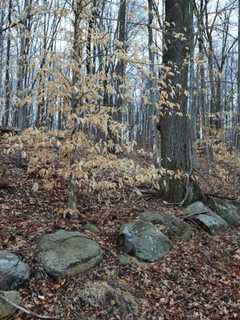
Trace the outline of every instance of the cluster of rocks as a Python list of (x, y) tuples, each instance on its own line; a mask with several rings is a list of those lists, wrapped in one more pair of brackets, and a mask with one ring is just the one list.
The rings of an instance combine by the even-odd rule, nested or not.
[[(39, 261), (49, 275), (54, 278), (67, 277), (86, 271), (93, 267), (102, 260), (102, 251), (99, 245), (94, 241), (88, 238), (79, 232), (74, 232), (62, 230), (58, 230), (57, 232), (51, 234), (47, 234), (42, 237), (38, 245), (39, 257)], [(17, 255), (4, 250), (0, 252), (0, 294), (6, 297), (16, 304), (19, 304), (20, 300), (20, 296), (17, 290), (29, 280), (31, 273), (30, 268), (27, 263), (23, 262)], [(15, 308), (5, 301), (0, 297), (0, 320), (6, 319), (12, 316), (16, 312), (16, 308)]]
[[(26, 283), (30, 276), (30, 270), (29, 265), (25, 263), (16, 255), (12, 253), (5, 250), (1, 250), (0, 253), (0, 294), (6, 298), (19, 305), (21, 298), (20, 300), (20, 295), (17, 289)], [(16, 308), (0, 298), (0, 319), (7, 319), (14, 315)]]
[(212, 198), (209, 204), (211, 208), (208, 207), (201, 202), (197, 201), (185, 208), (181, 219), (170, 213), (148, 212), (149, 211), (144, 212), (134, 221), (121, 227), (120, 233), (121, 241), (125, 252), (134, 256), (141, 260), (152, 262), (156, 261), (171, 250), (172, 246), (172, 240), (190, 240), (194, 231), (193, 226), (197, 226), (212, 235), (214, 235), (224, 231), (230, 227), (232, 227), (240, 225), (240, 204), (230, 201)]
[[(124, 254), (119, 256), (120, 263), (125, 264), (141, 264), (142, 262), (153, 262), (158, 260), (165, 255), (172, 249), (174, 240), (188, 240), (192, 237), (195, 224), (212, 235), (225, 231), (229, 227), (240, 225), (240, 209), (237, 203), (229, 201), (216, 199), (212, 199), (210, 203), (211, 209), (200, 202), (196, 202), (186, 208), (184, 211), (181, 219), (171, 213), (149, 212), (144, 212), (135, 220), (123, 225), (119, 232), (119, 238)], [(99, 245), (96, 241), (89, 239), (85, 234), (75, 231), (58, 230), (54, 233), (43, 235), (38, 244), (38, 260), (50, 277), (55, 278), (69, 277), (80, 273), (85, 272), (94, 267), (103, 259), (103, 252)], [(31, 275), (30, 267), (17, 255), (6, 250), (1, 250), (0, 255), (0, 320), (13, 316), (17, 309), (1, 298), (2, 295), (16, 304), (20, 303), (20, 296), (17, 290), (25, 284), (29, 279)], [(111, 309), (113, 306), (125, 314), (131, 311), (137, 310), (139, 302), (134, 296), (117, 285), (111, 285), (102, 281), (86, 283), (85, 287), (79, 291), (79, 298), (86, 303), (93, 305), (108, 305)]]

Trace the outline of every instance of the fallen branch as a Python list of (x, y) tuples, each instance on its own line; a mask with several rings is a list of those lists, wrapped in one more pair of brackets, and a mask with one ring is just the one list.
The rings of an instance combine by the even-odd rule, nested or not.
[[(209, 197), (217, 198), (225, 200), (236, 201), (239, 199), (235, 197), (236, 198), (226, 196), (224, 195), (220, 195), (217, 193), (205, 193), (206, 196)], [(240, 204), (239, 201), (238, 204)]]
[(13, 302), (7, 298), (2, 294), (0, 294), (0, 299), (1, 299), (5, 302), (22, 312), (28, 315), (30, 315), (34, 317), (39, 319), (52, 320), (61, 319), (58, 317), (46, 316), (38, 314), (23, 307)]
[(136, 188), (138, 189), (133, 190), (139, 195), (143, 194), (141, 195), (152, 196), (158, 198), (160, 198), (160, 191), (155, 189), (142, 189)]

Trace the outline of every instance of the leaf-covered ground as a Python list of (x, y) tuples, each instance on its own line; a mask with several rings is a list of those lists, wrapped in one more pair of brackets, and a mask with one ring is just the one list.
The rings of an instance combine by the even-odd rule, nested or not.
[[(119, 283), (130, 291), (136, 297), (145, 301), (138, 315), (129, 315), (128, 319), (240, 319), (240, 228), (230, 229), (224, 234), (213, 237), (197, 229), (191, 241), (174, 243), (174, 249), (157, 263), (124, 266), (119, 263), (119, 256), (121, 252), (117, 239), (117, 230), (121, 224), (135, 217), (142, 211), (146, 209), (156, 209), (162, 211), (175, 211), (177, 215), (182, 213), (177, 209), (164, 207), (160, 201), (155, 199), (147, 200), (142, 199), (127, 201), (117, 201), (111, 204), (97, 204), (93, 199), (79, 196), (79, 214), (68, 215), (64, 217), (59, 213), (66, 203), (66, 188), (61, 188), (46, 192), (39, 183), (38, 191), (33, 187), (38, 179), (29, 177), (24, 169), (18, 169), (8, 156), (1, 155), (0, 164), (8, 168), (7, 183), (2, 185), (0, 189), (0, 243), (1, 249), (8, 249), (21, 255), (30, 265), (32, 269), (32, 275), (30, 283), (21, 291), (24, 306), (38, 313), (59, 316), (63, 320), (93, 319), (122, 319), (121, 315), (108, 314), (105, 309), (90, 307), (81, 303), (78, 298), (78, 290), (89, 280), (102, 280)], [(95, 223), (99, 229), (99, 233), (95, 234), (83, 231), (100, 244), (104, 252), (103, 262), (97, 267), (90, 271), (72, 279), (55, 281), (50, 279), (39, 266), (37, 258), (36, 243), (42, 234), (61, 228), (72, 230), (82, 230), (86, 222)], [(33, 319), (33, 317), (19, 314), (16, 319)]]

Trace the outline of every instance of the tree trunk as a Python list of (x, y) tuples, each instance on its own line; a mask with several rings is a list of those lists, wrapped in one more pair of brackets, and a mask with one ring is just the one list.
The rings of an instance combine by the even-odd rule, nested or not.
[(82, 60), (82, 55), (83, 51), (82, 44), (82, 30), (80, 25), (81, 23), (82, 18), (83, 4), (81, 0), (75, 0), (73, 3), (74, 18), (73, 27), (74, 31), (73, 32), (73, 61), (75, 65), (74, 67), (72, 80), (72, 84), (73, 88), (74, 86), (78, 87), (78, 91), (79, 92), (73, 92), (71, 99), (71, 104), (72, 112), (75, 113), (78, 106), (82, 104), (82, 100), (80, 96), (80, 89), (78, 86), (80, 81), (81, 66)]
[[(3, 125), (7, 127), (9, 125), (10, 107), (11, 86), (10, 77), (10, 59), (11, 39), (11, 32), (10, 30), (8, 31), (7, 42), (6, 62), (5, 85), (5, 113), (4, 118)], [(8, 11), (8, 25), (11, 25), (12, 19), (12, 0), (9, 0)]]
[[(117, 50), (121, 51), (123, 55), (126, 53), (126, 15), (127, 11), (126, 4), (126, 0), (121, 0), (118, 14), (117, 37), (119, 43), (117, 47)], [(115, 69), (117, 81), (116, 82), (116, 91), (117, 95), (116, 98), (116, 107), (121, 108), (123, 102), (124, 88), (123, 90), (124, 81), (124, 77), (125, 73), (126, 63), (124, 59), (120, 58), (118, 61)], [(121, 113), (120, 109), (117, 113), (117, 119), (120, 123), (121, 121)]]
[[(20, 29), (21, 33), (21, 37), (20, 54), (18, 61), (17, 84), (17, 95), (20, 100), (24, 99), (25, 97), (24, 89), (28, 87), (27, 80), (28, 68), (29, 68), (28, 64), (28, 60), (30, 45), (31, 18), (30, 14), (32, 6), (32, 0), (25, 0), (24, 5), (24, 13), (26, 16), (23, 21)], [(23, 129), (28, 127), (30, 123), (29, 118), (30, 114), (29, 113), (29, 107), (27, 104), (23, 104), (19, 110), (15, 110), (16, 114), (15, 116), (19, 129)]]
[[(4, 22), (4, 13), (3, 4), (1, 8), (0, 6), (0, 70), (3, 70), (3, 64), (4, 46), (4, 39), (2, 30)], [(1, 71), (0, 76), (0, 95), (2, 98), (3, 92), (3, 74)]]
[[(161, 89), (162, 105), (162, 110), (159, 119), (158, 127), (161, 135), (161, 149), (162, 165), (167, 171), (169, 175), (165, 182), (165, 197), (168, 201), (175, 202), (181, 202), (186, 195), (186, 188), (188, 195), (188, 199), (190, 195), (190, 181), (189, 177), (192, 171), (192, 131), (191, 120), (187, 112), (187, 100), (189, 58), (191, 43), (191, 37), (192, 13), (190, 0), (165, 0), (166, 25), (165, 34), (165, 46), (163, 54), (163, 62), (165, 69), (165, 75), (166, 89)], [(187, 179), (183, 179), (172, 176), (172, 172), (187, 175)], [(181, 33), (183, 37), (179, 36)]]
[[(236, 116), (234, 116), (235, 122), (236, 127), (238, 127), (240, 122), (240, 0), (238, 0), (238, 64), (237, 83), (237, 101)], [(238, 141), (239, 141), (239, 133), (237, 132), (233, 135), (235, 135), (235, 140)], [(238, 143), (236, 144), (237, 150), (240, 147)]]

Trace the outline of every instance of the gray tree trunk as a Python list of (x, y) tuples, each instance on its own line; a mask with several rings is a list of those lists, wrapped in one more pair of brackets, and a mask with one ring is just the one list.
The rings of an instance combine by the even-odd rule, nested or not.
[[(4, 39), (2, 30), (4, 22), (4, 10), (0, 3), (0, 70), (3, 70), (3, 64), (4, 46)], [(4, 95), (3, 94), (3, 72), (0, 72), (0, 96)]]
[[(10, 109), (10, 102), (11, 90), (10, 71), (10, 59), (11, 39), (11, 32), (12, 31), (8, 30), (7, 40), (6, 59), (6, 63), (5, 82), (5, 112), (3, 120), (3, 125), (7, 127), (9, 125)], [(12, 20), (12, 0), (9, 0), (8, 11), (8, 24), (10, 27)]]
[[(234, 120), (236, 126), (239, 125), (240, 121), (240, 0), (238, 0), (238, 65), (237, 82), (237, 96), (238, 100), (237, 101), (237, 105), (236, 116), (234, 117), (236, 120), (235, 122)], [(237, 133), (235, 138), (237, 149), (239, 149), (240, 148), (239, 139), (239, 133)]]
[[(24, 89), (28, 87), (27, 79), (28, 75), (28, 59), (30, 46), (30, 42), (31, 20), (30, 13), (32, 5), (32, 0), (25, 0), (24, 5), (24, 13), (26, 16), (23, 21), (21, 29), (21, 34), (20, 55), (18, 61), (17, 87), (17, 93), (20, 100), (25, 98)], [(17, 122), (20, 129), (28, 128), (30, 122), (29, 115), (30, 117), (29, 109), (29, 105), (25, 104), (20, 107), (20, 109), (15, 111), (17, 114), (15, 118)]]

